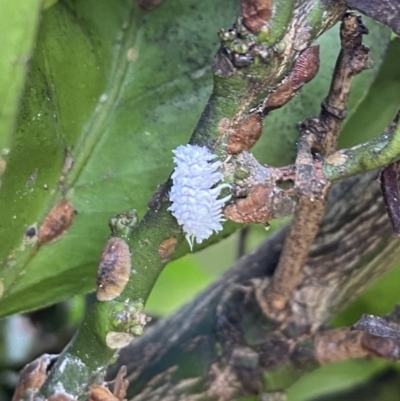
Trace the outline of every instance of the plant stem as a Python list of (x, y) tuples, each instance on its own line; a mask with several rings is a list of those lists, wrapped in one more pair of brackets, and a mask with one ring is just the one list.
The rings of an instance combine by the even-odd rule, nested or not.
[[(292, 11), (292, 19), (274, 19), (274, 26), (279, 25), (279, 31), (284, 33), (272, 43), (265, 45), (265, 35), (254, 35), (238, 20), (230, 33), (234, 32), (236, 45), (241, 42), (240, 50), (233, 45), (233, 41), (221, 34), (222, 45), (214, 60), (214, 85), (213, 92), (189, 142), (207, 147), (224, 160), (227, 154), (227, 145), (237, 125), (247, 121), (248, 117), (254, 113), (254, 109), (262, 110), (264, 100), (268, 95), (289, 73), (300, 52), (308, 48), (313, 40), (339, 20), (345, 9), (345, 5), (334, 1), (301, 1), (296, 3)], [(47, 397), (57, 392), (61, 383), (65, 392), (77, 398), (86, 392), (88, 387), (104, 370), (110, 362), (116, 350), (110, 349), (107, 337), (111, 331), (131, 336), (133, 329), (139, 329), (142, 322), (136, 322), (143, 314), (134, 308), (143, 306), (156, 280), (169, 258), (184, 241), (184, 236), (181, 228), (168, 210), (170, 204), (168, 193), (171, 184), (169, 180), (155, 195), (150, 202), (149, 210), (139, 224), (126, 233), (114, 233), (128, 244), (132, 257), (132, 272), (128, 283), (120, 295), (111, 301), (97, 302), (90, 309), (79, 331), (60, 357), (40, 392), (42, 396)], [(292, 0), (276, 1), (274, 7), (283, 9), (292, 4)], [(121, 324), (124, 320), (117, 321), (122, 312), (127, 319), (134, 319), (133, 326)], [(162, 256), (160, 250), (164, 252), (166, 241), (173, 245), (168, 257)], [(257, 55), (249, 53), (256, 48), (261, 52)], [(243, 59), (249, 61), (244, 65), (237, 64)], [(230, 127), (225, 131), (222, 127), (224, 122)], [(268, 54), (264, 61), (260, 54)], [(250, 40), (252, 46), (246, 47)], [(304, 31), (304, 35), (297, 34)]]
[(283, 319), (285, 315), (285, 310), (293, 296), (296, 287), (300, 281), (310, 248), (317, 234), (326, 204), (327, 197), (330, 187), (330, 183), (316, 167), (313, 154), (318, 151), (321, 155), (328, 155), (335, 151), (342, 121), (345, 115), (351, 85), (355, 76), (370, 66), (369, 49), (362, 45), (362, 37), (367, 31), (360, 18), (351, 13), (347, 13), (343, 18), (340, 31), (341, 41), (341, 49), (337, 60), (328, 95), (322, 104), (320, 115), (316, 118), (309, 118), (299, 125), (300, 134), (296, 162), (296, 170), (295, 189), (299, 197), (294, 218), (286, 238), (279, 264), (273, 278), (271, 286), (258, 294), (260, 304), (265, 304), (265, 313), (278, 319)]
[(364, 143), (348, 149), (339, 150), (328, 157), (324, 160), (322, 169), (325, 177), (331, 181), (336, 181), (374, 169), (383, 167), (393, 162), (400, 160), (400, 128), (399, 124), (400, 116), (400, 110), (396, 115), (393, 121), (386, 129), (382, 135)]

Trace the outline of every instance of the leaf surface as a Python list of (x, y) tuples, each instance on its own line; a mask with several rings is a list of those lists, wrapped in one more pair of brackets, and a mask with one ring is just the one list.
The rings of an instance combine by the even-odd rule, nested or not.
[(0, 64), (0, 179), (6, 168), (7, 156), (12, 142), (19, 102), (27, 70), (28, 63), (32, 55), (32, 50), (34, 45), (41, 5), (41, 0), (34, 0), (30, 1), (20, 0), (3, 0), (0, 6), (0, 32), (1, 42), (0, 47), (1, 51)]
[[(36, 49), (18, 121), (15, 144), (10, 153), (9, 165), (0, 194), (0, 225), (1, 259), (0, 276), (4, 289), (0, 304), (1, 316), (48, 304), (72, 295), (93, 290), (99, 255), (109, 233), (108, 219), (123, 211), (134, 208), (143, 216), (152, 193), (168, 176), (173, 166), (171, 149), (187, 141), (211, 90), (211, 61), (218, 44), (216, 31), (232, 21), (236, 11), (231, 1), (212, 2), (172, 1), (151, 12), (141, 11), (129, 1), (119, 0), (79, 0), (59, 2), (43, 13)], [(30, 227), (39, 228), (52, 206), (65, 197), (70, 201), (77, 213), (69, 231), (56, 242), (40, 246), (24, 243), (24, 235)], [(65, 173), (71, 161), (73, 166)]]

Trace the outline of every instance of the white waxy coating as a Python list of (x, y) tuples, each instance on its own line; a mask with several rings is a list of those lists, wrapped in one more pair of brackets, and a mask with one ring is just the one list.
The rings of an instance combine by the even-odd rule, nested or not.
[(230, 195), (221, 199), (217, 199), (223, 188), (230, 188), (229, 184), (218, 184), (223, 178), (223, 174), (219, 169), (222, 163), (219, 161), (212, 162), (217, 156), (209, 151), (206, 147), (202, 147), (197, 145), (186, 145), (180, 146), (173, 151), (175, 155), (174, 159), (176, 166), (172, 175), (173, 185), (170, 194), (170, 199), (172, 203), (169, 209), (182, 227), (191, 249), (195, 240), (199, 244), (205, 239), (209, 238), (213, 233), (222, 230), (222, 222), (225, 221), (222, 213), (222, 209)]

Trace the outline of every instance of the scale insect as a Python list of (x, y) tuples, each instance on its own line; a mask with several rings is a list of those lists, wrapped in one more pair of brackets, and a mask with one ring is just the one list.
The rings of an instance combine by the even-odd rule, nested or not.
[(128, 245), (122, 239), (115, 237), (111, 237), (107, 242), (105, 246), (101, 257), (97, 275), (97, 291), (96, 296), (99, 301), (111, 301), (121, 294), (129, 280), (131, 269), (131, 256)]

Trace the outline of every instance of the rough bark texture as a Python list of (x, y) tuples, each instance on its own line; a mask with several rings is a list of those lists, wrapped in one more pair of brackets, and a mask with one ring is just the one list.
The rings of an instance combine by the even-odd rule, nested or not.
[[(291, 304), (292, 315), (283, 324), (269, 320), (263, 313), (255, 295), (260, 288), (267, 286), (277, 264), (286, 229), (280, 231), (251, 254), (243, 258), (208, 289), (174, 315), (161, 321), (147, 330), (144, 336), (123, 351), (118, 362), (109, 372), (110, 377), (115, 377), (118, 367), (127, 364), (128, 379), (132, 382), (127, 394), (135, 400), (231, 400), (247, 394), (261, 394), (261, 372), (273, 375), (285, 373), (288, 384), (297, 377), (291, 373), (296, 369), (301, 373), (318, 365), (315, 355), (314, 336), (331, 317), (346, 306), (364, 289), (393, 265), (400, 252), (397, 241), (392, 235), (390, 224), (382, 201), (376, 171), (346, 181), (333, 187), (329, 197), (329, 203), (318, 235), (312, 247), (302, 278)], [(277, 390), (271, 386), (268, 390)]]

